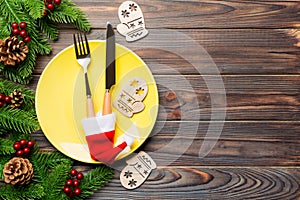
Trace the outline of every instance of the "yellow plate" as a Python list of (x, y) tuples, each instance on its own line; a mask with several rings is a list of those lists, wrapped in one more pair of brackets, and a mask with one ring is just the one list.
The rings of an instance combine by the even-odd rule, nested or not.
[[(73, 45), (62, 51), (53, 58), (46, 67), (41, 76), (37, 86), (36, 97), (36, 109), (39, 122), (44, 133), (48, 140), (60, 151), (66, 155), (76, 160), (89, 163), (100, 163), (91, 159), (89, 153), (83, 130), (81, 124), (81, 119), (86, 117), (86, 102), (84, 78), (83, 70), (76, 61)], [(133, 144), (128, 152), (117, 158), (120, 159), (135, 151), (147, 138), (153, 129), (156, 119), (158, 111), (158, 93), (155, 81), (150, 70), (142, 60), (134, 53), (123, 46), (116, 44), (116, 84), (112, 90), (112, 101), (116, 98), (125, 83), (135, 77), (140, 77), (146, 81), (148, 88), (148, 93), (143, 101), (145, 108), (142, 112), (134, 114), (131, 118), (126, 117), (118, 111), (113, 108), (117, 116), (115, 140), (133, 125), (137, 128), (138, 133)], [(95, 110), (98, 111), (102, 109), (103, 100), (105, 89), (105, 46), (105, 41), (97, 40), (89, 41), (91, 53), (91, 62), (88, 68), (88, 72), (92, 95), (94, 102)]]

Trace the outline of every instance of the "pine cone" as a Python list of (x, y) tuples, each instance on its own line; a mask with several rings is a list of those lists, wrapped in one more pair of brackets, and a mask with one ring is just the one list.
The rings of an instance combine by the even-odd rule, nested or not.
[(14, 92), (9, 95), (11, 99), (11, 105), (14, 109), (15, 107), (17, 108), (21, 107), (22, 104), (24, 100), (24, 97), (21, 90), (16, 90), (16, 89), (13, 91)]
[(25, 158), (15, 157), (10, 160), (10, 161), (6, 163), (3, 170), (4, 178), (5, 183), (8, 183), (14, 185), (23, 185), (28, 184), (31, 180), (33, 176), (33, 167), (29, 160)]
[(29, 51), (28, 46), (27, 47), (23, 41), (18, 41), (18, 38), (15, 36), (12, 37), (9, 37), (4, 40), (0, 40), (0, 62), (3, 62), (5, 66), (6, 65), (14, 66), (25, 60), (26, 56), (26, 55)]

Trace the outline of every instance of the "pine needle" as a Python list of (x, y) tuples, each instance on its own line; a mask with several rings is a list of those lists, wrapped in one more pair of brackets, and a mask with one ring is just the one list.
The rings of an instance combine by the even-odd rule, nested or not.
[(13, 109), (9, 107), (4, 107), (0, 108), (0, 125), (6, 129), (13, 130), (15, 130), (19, 132), (28, 134), (35, 131), (40, 129), (40, 127), (36, 117), (25, 111), (18, 109)]

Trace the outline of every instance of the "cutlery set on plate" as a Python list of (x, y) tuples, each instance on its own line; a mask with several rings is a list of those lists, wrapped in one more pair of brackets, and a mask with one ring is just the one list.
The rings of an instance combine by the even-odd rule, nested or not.
[(115, 74), (116, 70), (115, 61), (115, 37), (113, 28), (111, 24), (107, 22), (106, 53), (106, 67), (105, 71), (106, 77), (106, 90), (104, 96), (103, 109), (96, 114), (95, 114), (91, 92), (87, 73), (87, 69), (90, 63), (91, 55), (88, 41), (86, 35), (78, 34), (73, 36), (74, 38), (74, 46), (77, 62), (82, 66), (85, 78), (87, 103), (87, 118), (82, 119), (82, 126), (84, 130), (90, 153), (92, 159), (109, 164), (113, 163), (117, 155), (124, 150), (127, 146), (131, 146), (135, 138), (125, 133), (124, 132), (123, 139), (124, 141), (116, 146), (114, 141), (115, 133), (116, 113), (112, 112), (111, 94), (110, 90), (113, 85), (115, 85)]
[[(87, 69), (90, 63), (91, 59), (91, 55), (89, 45), (87, 38), (85, 34), (78, 33), (73, 35), (74, 43), (74, 47), (77, 61), (83, 69), (85, 77), (86, 92), (87, 100), (87, 117), (94, 117), (95, 114), (92, 97), (89, 83)], [(106, 53), (106, 93), (104, 99), (104, 103), (102, 113), (104, 115), (111, 113), (111, 104), (110, 89), (115, 83), (115, 36), (113, 28), (111, 24), (107, 22)]]

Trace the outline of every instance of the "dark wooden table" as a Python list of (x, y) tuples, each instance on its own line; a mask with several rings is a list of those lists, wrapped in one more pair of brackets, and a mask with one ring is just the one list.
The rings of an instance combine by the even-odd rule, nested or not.
[[(128, 44), (123, 37), (117, 34), (117, 42), (133, 49), (147, 63), (153, 74), (158, 85), (160, 100), (160, 110), (153, 134), (140, 149), (150, 153), (160, 152), (152, 155), (158, 166), (142, 187), (129, 192), (120, 185), (119, 172), (115, 172), (115, 178), (106, 186), (93, 195), (90, 199), (300, 199), (300, 120), (300, 1), (272, 1), (268, 0), (254, 1), (226, 1), (192, 0), (182, 1), (160, 0), (153, 1), (139, 0), (146, 22), (146, 26), (151, 34), (137, 43)], [(120, 23), (116, 13), (122, 1), (94, 0), (75, 0), (79, 7), (84, 10), (93, 26), (89, 39), (104, 39), (106, 22), (109, 21), (115, 26)], [(72, 33), (76, 30), (70, 26), (61, 26), (60, 39), (53, 43), (53, 55), (39, 57), (33, 81), (28, 85), (35, 88), (41, 74), (46, 65), (59, 51), (72, 44)], [(221, 76), (204, 69), (209, 67), (189, 44), (192, 41), (204, 48), (217, 66)], [(148, 37), (160, 39), (166, 37), (170, 30), (191, 38), (188, 42), (184, 37), (178, 37), (172, 42), (159, 43), (153, 40), (151, 46)], [(218, 88), (208, 87), (206, 80), (218, 79), (223, 81), (226, 93), (226, 98)], [(199, 157), (199, 150), (206, 141), (217, 141), (206, 157)], [(56, 151), (40, 132), (37, 137), (42, 149)], [(192, 60), (200, 64), (200, 72), (185, 58), (178, 54), (189, 55)], [(170, 102), (166, 100), (165, 95), (172, 89), (178, 97)], [(75, 161), (76, 168), (87, 170), (93, 166)], [(214, 114), (224, 113), (226, 110), (226, 118), (210, 117)], [(222, 129), (220, 137), (212, 133)], [(182, 79), (192, 86), (187, 88)], [(175, 51), (167, 51), (168, 46)], [(212, 131), (207, 134), (210, 125)], [(226, 105), (222, 105), (226, 99)]]

